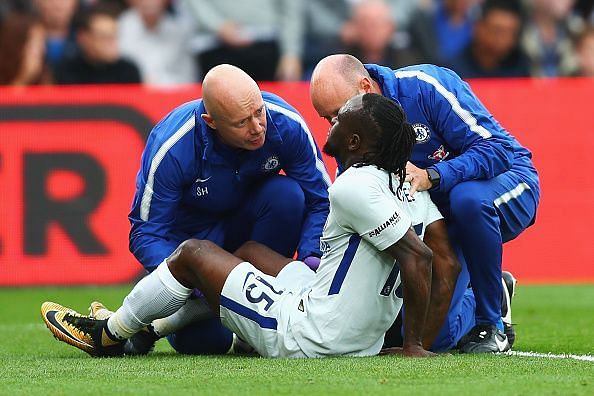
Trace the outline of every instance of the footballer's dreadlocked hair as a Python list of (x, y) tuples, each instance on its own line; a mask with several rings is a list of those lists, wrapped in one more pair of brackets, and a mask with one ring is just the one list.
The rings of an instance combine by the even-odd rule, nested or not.
[(399, 179), (399, 189), (403, 185), (406, 173), (406, 165), (411, 155), (413, 147), (416, 141), (416, 135), (411, 125), (407, 122), (404, 111), (396, 102), (377, 94), (368, 93), (362, 96), (362, 107), (359, 111), (367, 120), (366, 136), (371, 139), (370, 151), (364, 155), (363, 159), (357, 166), (373, 165), (390, 173), (389, 180), (390, 190), (394, 193), (391, 174), (394, 173)]

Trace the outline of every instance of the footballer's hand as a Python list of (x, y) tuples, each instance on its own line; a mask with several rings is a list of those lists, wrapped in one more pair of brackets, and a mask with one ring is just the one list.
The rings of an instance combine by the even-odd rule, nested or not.
[(424, 191), (430, 189), (432, 186), (431, 181), (430, 181), (426, 170), (417, 167), (411, 163), (407, 161), (406, 170), (406, 174), (405, 181), (411, 183), (410, 195), (412, 196), (418, 191)]
[(402, 355), (408, 357), (431, 357), (438, 356), (437, 354), (426, 350), (421, 346), (416, 344), (414, 345), (404, 346), (402, 350)]
[(403, 348), (401, 347), (391, 347), (387, 348), (382, 348), (379, 354), (380, 356), (385, 355), (403, 355)]
[(231, 21), (228, 21), (221, 24), (217, 33), (220, 40), (229, 46), (238, 48), (245, 47), (249, 45), (253, 42), (241, 29), (239, 25)]
[(439, 356), (432, 352), (425, 350), (422, 347), (416, 346), (414, 347), (409, 347), (405, 348), (401, 347), (395, 347), (385, 348), (381, 350), (379, 354), (380, 356), (387, 355), (397, 355), (409, 357), (428, 357)]

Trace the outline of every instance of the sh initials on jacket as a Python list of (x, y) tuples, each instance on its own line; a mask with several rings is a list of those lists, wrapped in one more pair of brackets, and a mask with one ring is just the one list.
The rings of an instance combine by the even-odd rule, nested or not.
[(204, 187), (198, 186), (197, 185), (196, 192), (197, 197), (202, 197), (208, 195), (208, 187)]
[[(202, 197), (208, 195), (208, 187), (199, 185), (196, 188), (196, 193), (197, 197)], [(198, 177), (195, 181), (195, 183), (204, 183), (211, 179), (212, 175), (208, 177), (203, 179)]]

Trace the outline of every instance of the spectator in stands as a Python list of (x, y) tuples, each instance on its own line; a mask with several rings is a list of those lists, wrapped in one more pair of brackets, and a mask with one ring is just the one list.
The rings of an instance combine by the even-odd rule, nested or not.
[(167, 85), (188, 83), (195, 82), (197, 77), (193, 57), (189, 50), (190, 26), (182, 20), (166, 11), (168, 0), (130, 0), (131, 7), (120, 16), (119, 43), (122, 55), (134, 61), (140, 69), (143, 82), (148, 84)]
[(578, 65), (578, 69), (575, 76), (594, 77), (594, 26), (589, 26), (577, 37), (576, 44), (576, 50)]
[(588, 24), (594, 24), (594, 0), (577, 0), (574, 9), (578, 15), (582, 18), (582, 20)]
[(354, 5), (351, 18), (346, 25), (346, 29), (349, 33), (348, 38), (350, 45), (345, 48), (345, 52), (352, 54), (365, 63), (373, 63), (382, 64), (392, 68), (397, 68), (417, 63), (421, 60), (420, 55), (409, 48), (403, 43), (397, 41), (395, 20), (392, 16), (389, 4), (383, 0), (364, 0)]
[(296, 80), (301, 78), (302, 70), (301, 59), (303, 32), (303, 1), (287, 0), (204, 0), (200, 1), (186, 0), (185, 5), (190, 9), (205, 40), (199, 56), (201, 71), (205, 73), (217, 64), (228, 63), (240, 67), (256, 80)]
[(476, 17), (476, 7), (479, 0), (435, 0), (432, 7), (424, 8), (420, 7), (412, 16), (409, 25), (409, 31), (411, 38), (411, 47), (416, 48), (421, 52), (424, 62), (442, 65), (449, 63), (453, 59), (460, 55), (470, 42), (472, 37), (472, 30)]
[(20, 86), (46, 83), (50, 82), (50, 75), (49, 70), (44, 61), (45, 49), (45, 32), (41, 23), (36, 18), (27, 14), (13, 13), (7, 15), (0, 27), (0, 84)]
[[(308, 80), (316, 64), (323, 58), (333, 53), (342, 52), (352, 52), (356, 50), (358, 35), (359, 28), (354, 28), (353, 20), (357, 8), (367, 8), (368, 0), (307, 0), (305, 4), (305, 45), (303, 58), (304, 68), (304, 78)], [(382, 0), (386, 5), (385, 12), (377, 21), (384, 26), (381, 32), (374, 32), (377, 27), (375, 23), (370, 30), (362, 32), (368, 37), (373, 36), (377, 38), (385, 35), (385, 26), (392, 25), (393, 34), (390, 38), (391, 45), (397, 49), (407, 48), (410, 41), (406, 30), (410, 17), (419, 4), (430, 0)], [(404, 65), (409, 61), (398, 61), (397, 65)], [(398, 58), (402, 58), (403, 54), (399, 54)], [(360, 56), (365, 57), (357, 51)]]
[(529, 76), (529, 60), (519, 46), (519, 40), (522, 24), (522, 12), (521, 5), (515, 0), (487, 0), (482, 6), (481, 15), (474, 28), (472, 41), (463, 54), (452, 61), (450, 67), (464, 78), (499, 77), (524, 77)]
[(31, 7), (30, 0), (2, 0), (0, 3), (0, 24), (4, 17), (10, 14), (15, 13), (27, 13), (31, 12)]
[(117, 40), (118, 28), (116, 15), (111, 7), (103, 6), (100, 3), (81, 12), (78, 19), (76, 37), (80, 50), (80, 54), (74, 58), (66, 60), (57, 65), (54, 71), (56, 82), (60, 84), (90, 84), (113, 83), (141, 83), (140, 74), (137, 67), (132, 62), (122, 59), (120, 55)]
[(566, 76), (575, 73), (577, 66), (571, 35), (574, 31), (572, 24), (576, 19), (572, 12), (572, 6), (575, 0), (530, 0), (529, 18), (522, 39), (522, 45), (531, 61), (531, 75), (537, 77), (543, 77)]
[(76, 42), (72, 26), (72, 21), (78, 6), (78, 0), (34, 0), (34, 7), (40, 18), (45, 28), (47, 36), (46, 41), (46, 58), (48, 63), (53, 67), (66, 58), (75, 56), (77, 49)]
[(308, 80), (315, 65), (323, 58), (333, 53), (342, 52), (344, 48), (344, 44), (342, 36), (344, 24), (347, 23), (351, 13), (351, 8), (349, 0), (308, 0), (304, 6), (304, 26), (305, 31), (304, 36), (305, 47), (303, 52), (304, 78)]
[(118, 15), (129, 7), (129, 0), (78, 0), (82, 7), (88, 7), (93, 6), (99, 3), (103, 5), (107, 5), (113, 9)]
[(390, 7), (392, 17), (395, 22), (398, 29), (403, 29), (408, 27), (411, 18), (414, 12), (420, 7), (426, 6), (424, 5), (432, 0), (385, 0)]

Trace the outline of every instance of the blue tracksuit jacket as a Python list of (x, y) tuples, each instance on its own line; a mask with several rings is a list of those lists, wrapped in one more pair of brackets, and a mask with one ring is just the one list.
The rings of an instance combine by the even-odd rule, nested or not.
[(393, 71), (389, 68), (371, 64), (365, 66), (370, 74), (379, 84), (385, 96), (394, 100), (402, 106), (405, 112), (408, 122), (412, 124), (417, 136), (417, 143), (414, 148), (411, 160), (419, 168), (436, 167), (441, 176), (440, 186), (432, 195), (446, 194), (457, 184), (469, 180), (490, 179), (514, 167), (524, 175), (530, 187), (538, 191), (538, 177), (531, 161), (532, 155), (529, 150), (521, 146), (517, 140), (499, 124), (471, 91), (468, 85), (449, 69), (427, 64), (410, 66)]
[(191, 237), (210, 239), (210, 232), (220, 233), (218, 226), (238, 208), (250, 190), (258, 181), (281, 171), (298, 182), (305, 194), (306, 210), (298, 252), (299, 258), (315, 254), (319, 256), (319, 239), (329, 208), (327, 189), (330, 183), (321, 155), (305, 123), (297, 111), (278, 96), (263, 92), (267, 115), (267, 131), (264, 146), (254, 151), (238, 150), (221, 144), (214, 133), (200, 117), (205, 111), (202, 99), (188, 102), (175, 109), (156, 125), (149, 136), (141, 161), (141, 166), (136, 179), (136, 192), (129, 218), (132, 226), (130, 234), (130, 250), (149, 272), (153, 269), (183, 241)]

